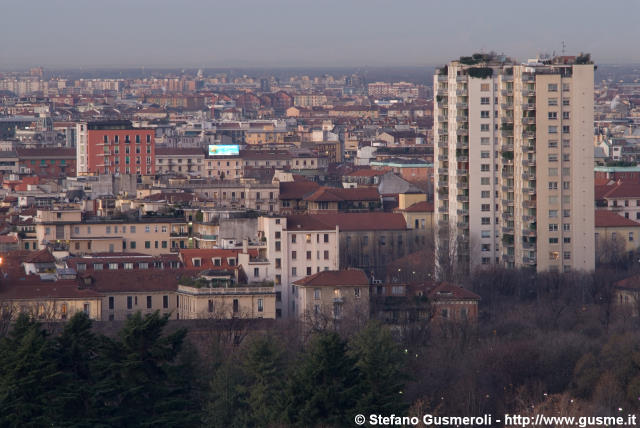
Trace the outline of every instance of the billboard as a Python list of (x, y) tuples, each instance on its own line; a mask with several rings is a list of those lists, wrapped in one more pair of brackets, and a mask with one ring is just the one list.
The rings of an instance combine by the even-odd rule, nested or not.
[(208, 152), (209, 156), (220, 156), (239, 155), (239, 145), (208, 145)]

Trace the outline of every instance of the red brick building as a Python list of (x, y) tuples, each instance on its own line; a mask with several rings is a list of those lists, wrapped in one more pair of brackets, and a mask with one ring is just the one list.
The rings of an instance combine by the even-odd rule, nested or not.
[(77, 146), (78, 175), (119, 174), (151, 175), (155, 173), (155, 134), (153, 129), (132, 127), (130, 121), (105, 121), (101, 122), (91, 122), (79, 124), (77, 133), (78, 137)]

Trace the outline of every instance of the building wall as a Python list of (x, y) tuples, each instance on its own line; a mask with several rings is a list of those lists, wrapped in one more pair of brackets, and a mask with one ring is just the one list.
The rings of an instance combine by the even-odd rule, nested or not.
[[(319, 322), (327, 319), (339, 319), (357, 316), (362, 316), (369, 317), (370, 309), (370, 286), (352, 286), (348, 285), (326, 286), (317, 287), (296, 285), (294, 288), (295, 316), (300, 319), (304, 319), (313, 322), (316, 318)], [(339, 305), (339, 309), (335, 308)]]
[[(219, 288), (199, 288), (180, 286), (177, 293), (178, 309), (178, 319), (225, 319), (238, 318), (251, 319), (260, 318), (275, 319), (275, 295), (272, 287), (245, 287)], [(234, 311), (234, 300), (237, 301), (237, 311)], [(259, 310), (260, 301), (262, 301), (262, 310)]]
[[(123, 130), (86, 130), (86, 146), (83, 139), (79, 145), (80, 157), (84, 156), (81, 150), (86, 149), (86, 174), (112, 174), (116, 173), (146, 175), (155, 174), (155, 132), (151, 129), (134, 128)], [(78, 175), (84, 174), (84, 168), (78, 168)], [(103, 143), (105, 135), (108, 139), (108, 144)], [(140, 137), (140, 143), (136, 143), (136, 137)], [(117, 135), (119, 142), (114, 142)], [(128, 136), (130, 142), (126, 143)], [(135, 152), (138, 148), (140, 153)], [(130, 153), (126, 152), (128, 147)], [(127, 164), (127, 157), (130, 162)]]
[[(115, 293), (105, 292), (101, 300), (101, 318), (103, 321), (112, 320), (125, 320), (136, 312), (140, 311), (143, 315), (152, 313), (157, 310), (162, 314), (171, 314), (170, 319), (176, 319), (177, 308), (176, 307), (175, 291), (136, 292), (133, 286), (130, 292), (119, 292)], [(110, 299), (113, 299), (113, 310), (109, 306)], [(151, 298), (151, 304), (149, 308), (147, 298)], [(167, 300), (167, 307), (164, 306), (164, 296)], [(131, 302), (131, 309), (128, 304), (129, 298)]]

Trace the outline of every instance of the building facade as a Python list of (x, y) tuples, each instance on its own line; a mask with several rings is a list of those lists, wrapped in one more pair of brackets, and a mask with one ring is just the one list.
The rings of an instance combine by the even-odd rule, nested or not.
[(438, 253), (446, 253), (464, 270), (482, 266), (531, 267), (541, 271), (593, 270), (594, 266), (593, 167), (593, 65), (574, 57), (559, 57), (520, 64), (504, 57), (477, 54), (448, 64), (435, 74), (434, 132), (437, 172), (435, 199)]

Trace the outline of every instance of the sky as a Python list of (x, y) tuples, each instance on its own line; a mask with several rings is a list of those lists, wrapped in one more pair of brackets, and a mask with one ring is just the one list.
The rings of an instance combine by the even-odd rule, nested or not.
[(348, 0), (44, 0), (20, 1), (0, 0), (0, 70), (40, 65), (53, 68), (108, 67), (310, 67), (439, 65), (462, 55), (491, 50), (522, 60), (544, 53), (561, 53), (563, 40), (568, 54), (590, 52), (596, 63), (621, 64), (640, 63), (640, 51), (637, 47), (640, 31), (637, 20), (640, 15), (640, 2), (629, 0)]

